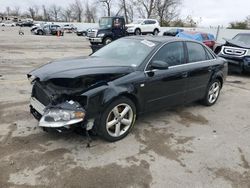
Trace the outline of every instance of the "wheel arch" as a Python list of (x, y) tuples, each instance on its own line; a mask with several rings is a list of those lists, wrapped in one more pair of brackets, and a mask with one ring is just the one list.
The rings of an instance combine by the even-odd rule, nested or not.
[(224, 83), (223, 74), (222, 72), (219, 72), (215, 74), (211, 77), (210, 82), (215, 79), (218, 79), (219, 80), (221, 84), (221, 88), (222, 88)]
[(160, 31), (159, 28), (155, 28), (153, 31), (157, 30), (159, 32)]
[(134, 104), (136, 108), (136, 113), (140, 112), (141, 106), (140, 108), (140, 104), (137, 97), (134, 95), (130, 93), (121, 93), (117, 98), (121, 97), (125, 97), (131, 100)]

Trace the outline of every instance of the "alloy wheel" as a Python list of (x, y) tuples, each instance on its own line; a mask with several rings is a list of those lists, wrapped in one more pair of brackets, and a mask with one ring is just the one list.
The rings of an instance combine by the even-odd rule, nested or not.
[(107, 118), (106, 123), (106, 129), (109, 135), (113, 137), (119, 137), (123, 135), (129, 130), (133, 123), (133, 118), (134, 114), (132, 108), (127, 104), (123, 103), (116, 106), (111, 110)]
[(214, 82), (209, 89), (208, 98), (209, 103), (213, 104), (217, 99), (219, 95), (220, 89), (220, 84), (218, 82)]

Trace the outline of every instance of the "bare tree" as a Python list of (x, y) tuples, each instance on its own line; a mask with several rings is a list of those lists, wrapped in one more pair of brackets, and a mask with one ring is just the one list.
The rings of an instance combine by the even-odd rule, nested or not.
[(36, 19), (36, 15), (37, 17), (39, 13), (39, 6), (35, 5), (28, 7), (28, 12), (30, 17), (34, 20)]
[(29, 15), (34, 21), (35, 18), (35, 11), (33, 7), (29, 7), (28, 9)]
[(58, 21), (59, 19), (59, 15), (61, 11), (61, 7), (56, 5), (57, 4), (52, 4), (54, 5), (51, 5), (50, 9), (50, 13), (52, 17), (54, 20), (54, 21)]
[(72, 9), (69, 7), (61, 11), (61, 14), (64, 19), (64, 21), (69, 22), (71, 21), (73, 12), (72, 13)]
[(125, 22), (128, 23), (128, 1), (130, 0), (119, 0), (119, 8), (116, 14), (117, 15), (118, 15), (123, 11), (125, 19)]
[(42, 5), (43, 19), (46, 21), (50, 21), (50, 17), (46, 7), (45, 5)]
[(9, 6), (7, 7), (6, 8), (6, 12), (7, 16), (11, 16), (10, 15), (11, 10)]
[(87, 2), (86, 0), (85, 9), (85, 14), (86, 22), (91, 23), (93, 22), (94, 23), (96, 19), (97, 15), (96, 17), (96, 8), (95, 4), (89, 4), (88, 0)]
[(19, 6), (15, 6), (13, 10), (12, 11), (12, 15), (15, 16), (19, 16), (20, 14), (20, 7)]
[(74, 13), (74, 17), (76, 18), (78, 22), (81, 22), (82, 21), (83, 13), (83, 8), (82, 4), (80, 0), (75, 0), (75, 2), (70, 5), (71, 9)]
[(186, 19), (186, 25), (189, 27), (197, 27), (197, 23), (193, 18), (191, 15), (188, 15)]
[(160, 24), (161, 26), (166, 25), (164, 26), (169, 26), (171, 21), (178, 16), (178, 11), (177, 6), (179, 6), (180, 2), (180, 0), (156, 0), (156, 9), (157, 15), (159, 18)]
[(107, 9), (108, 16), (111, 16), (111, 4), (112, 0), (100, 0), (100, 2), (102, 2)]
[(246, 22), (248, 27), (250, 30), (250, 14), (248, 17), (247, 15)]
[(125, 8), (127, 8), (128, 22), (132, 22), (134, 18), (135, 10), (135, 9), (137, 2), (136, 0), (131, 0), (127, 3), (127, 7)]
[(150, 18), (152, 16), (153, 12), (155, 9), (155, 4), (156, 0), (138, 0), (137, 3), (137, 9), (140, 15), (144, 18)]

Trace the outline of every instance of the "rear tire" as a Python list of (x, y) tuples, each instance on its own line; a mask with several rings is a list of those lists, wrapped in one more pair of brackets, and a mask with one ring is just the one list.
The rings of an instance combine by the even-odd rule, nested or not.
[(207, 106), (211, 106), (215, 104), (219, 97), (222, 84), (218, 79), (215, 79), (209, 83), (207, 89), (206, 94), (203, 100), (202, 99), (203, 104)]
[(38, 35), (43, 35), (43, 33), (40, 29), (38, 32)]
[(159, 34), (159, 30), (157, 29), (155, 29), (153, 33), (154, 36), (155, 34), (155, 36)]
[(129, 99), (125, 97), (122, 97), (117, 99), (107, 106), (106, 108), (101, 115), (101, 117), (99, 122), (97, 126), (98, 128), (98, 134), (104, 139), (110, 142), (112, 142), (120, 140), (127, 136), (133, 127), (136, 117), (136, 108), (134, 103)]

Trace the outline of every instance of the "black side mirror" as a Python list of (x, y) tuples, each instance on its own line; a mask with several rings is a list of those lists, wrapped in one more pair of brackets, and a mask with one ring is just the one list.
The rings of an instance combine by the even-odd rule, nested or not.
[(158, 60), (154, 60), (151, 64), (151, 69), (165, 70), (169, 68), (169, 66), (167, 62), (162, 61)]

